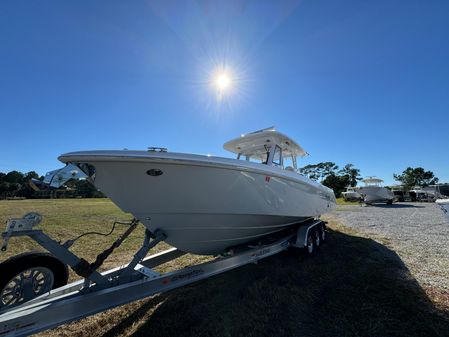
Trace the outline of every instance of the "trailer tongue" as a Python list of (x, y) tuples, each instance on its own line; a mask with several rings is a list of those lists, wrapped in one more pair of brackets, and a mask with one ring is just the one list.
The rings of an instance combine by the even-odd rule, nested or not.
[[(116, 240), (110, 248), (99, 254), (94, 262), (90, 263), (80, 258), (70, 251), (71, 241), (61, 244), (39, 230), (33, 228), (42, 220), (38, 213), (29, 213), (22, 218), (8, 220), (6, 230), (2, 235), (3, 239), (2, 250), (6, 250), (9, 237), (28, 236), (54, 255), (39, 253), (40, 259), (35, 254), (21, 255), (15, 258), (22, 260), (25, 270), (17, 270), (17, 275), (13, 275), (18, 263), (0, 263), (0, 279), (5, 278), (0, 285), (0, 336), (25, 336), (56, 327), (64, 323), (79, 319), (139, 299), (176, 288), (259, 260), (278, 253), (290, 247), (303, 248), (310, 254), (325, 240), (325, 223), (320, 220), (314, 220), (290, 230), (252, 245), (245, 245), (231, 250), (225, 255), (217, 257), (212, 261), (162, 274), (155, 271), (155, 267), (186, 254), (174, 248), (144, 258), (150, 249), (165, 238), (163, 233), (152, 233), (147, 230), (142, 246), (135, 254), (129, 264), (101, 273), (96, 270), (108, 256), (112, 250), (116, 248), (138, 224), (138, 220), (133, 219), (125, 233)], [(67, 276), (61, 266), (68, 265), (84, 279), (60, 287), (61, 280)]]

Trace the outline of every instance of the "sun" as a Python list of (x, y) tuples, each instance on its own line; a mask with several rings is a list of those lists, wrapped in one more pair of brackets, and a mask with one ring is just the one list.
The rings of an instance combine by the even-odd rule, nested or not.
[[(237, 66), (228, 64), (224, 62), (214, 62), (205, 74), (208, 80), (204, 80), (205, 89), (207, 85), (207, 93), (210, 98), (214, 97), (216, 106), (219, 107), (223, 106), (228, 107), (236, 104), (236, 102), (242, 98), (242, 72)], [(212, 104), (212, 100), (208, 102)]]
[(229, 89), (231, 85), (231, 78), (229, 74), (225, 72), (222, 72), (217, 75), (214, 82), (217, 89), (223, 92)]

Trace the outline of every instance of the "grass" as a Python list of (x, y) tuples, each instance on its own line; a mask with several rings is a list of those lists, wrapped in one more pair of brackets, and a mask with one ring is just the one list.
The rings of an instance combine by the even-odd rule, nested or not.
[(358, 205), (361, 203), (358, 201), (349, 201), (343, 200), (345, 199), (341, 197), (336, 199), (338, 205)]
[[(449, 307), (431, 301), (412, 276), (395, 252), (378, 242), (359, 236), (355, 230), (346, 228), (336, 223), (330, 223), (329, 240), (314, 257), (310, 257), (294, 252), (287, 252), (262, 260), (256, 265), (248, 265), (194, 284), (110, 310), (41, 334), (49, 336), (163, 336), (449, 336)], [(36, 210), (42, 212), (46, 219), (42, 226), (48, 232), (54, 235), (67, 238), (92, 229), (108, 231), (109, 227), (103, 224), (113, 220), (130, 218), (105, 199), (92, 200), (76, 200), (0, 201), (0, 220), (5, 220), (7, 216), (21, 216), (25, 211)], [(140, 242), (142, 234), (140, 230), (111, 257), (111, 265), (126, 261)], [(109, 238), (104, 241), (91, 238), (76, 244), (75, 250), (92, 259), (103, 245), (107, 246)], [(167, 267), (167, 269), (201, 261), (207, 258), (189, 255)], [(17, 239), (7, 253), (11, 255), (31, 246), (29, 242)]]
[[(0, 223), (5, 223), (8, 218), (21, 218), (26, 212), (35, 211), (43, 215), (43, 222), (39, 227), (53, 238), (64, 242), (68, 239), (72, 239), (83, 233), (93, 231), (105, 233), (109, 232), (114, 221), (118, 220), (127, 221), (132, 219), (132, 215), (124, 213), (107, 198), (99, 199), (76, 199), (0, 200)], [(71, 248), (73, 252), (91, 262), (95, 259), (98, 253), (109, 247), (118, 236), (126, 230), (126, 226), (118, 225), (111, 236), (86, 236), (77, 241)], [(141, 245), (144, 235), (144, 226), (139, 226), (105, 262), (99, 270), (103, 271), (128, 262), (132, 256)], [(0, 261), (25, 251), (36, 249), (42, 250), (42, 248), (29, 238), (11, 238), (8, 250), (0, 255)], [(208, 258), (191, 255), (187, 255), (182, 261), (187, 264), (193, 262), (202, 261)], [(171, 247), (161, 242), (152, 252), (158, 252)], [(70, 281), (79, 278), (75, 273), (71, 271)]]

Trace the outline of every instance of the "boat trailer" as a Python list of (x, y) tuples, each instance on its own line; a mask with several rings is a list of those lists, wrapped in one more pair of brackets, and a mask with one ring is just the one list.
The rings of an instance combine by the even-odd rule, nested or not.
[[(138, 225), (139, 221), (134, 219), (128, 223), (129, 227), (113, 244), (110, 248), (99, 254), (94, 262), (89, 263), (68, 250), (75, 240), (69, 240), (63, 244), (57, 242), (42, 231), (34, 228), (43, 218), (37, 213), (28, 213), (23, 218), (7, 220), (6, 231), (2, 233), (3, 243), (0, 250), (5, 251), (10, 237), (28, 236), (52, 254), (31, 252), (31, 258), (25, 253), (9, 259), (0, 264), (0, 278), (10, 279), (0, 283), (0, 336), (25, 336), (56, 327), (68, 322), (86, 317), (124, 304), (186, 285), (262, 259), (273, 255), (292, 247), (305, 249), (309, 255), (326, 239), (325, 222), (316, 218), (297, 226), (294, 230), (253, 244), (237, 247), (211, 261), (160, 274), (153, 268), (187, 254), (174, 248), (146, 257), (150, 249), (165, 238), (164, 233), (146, 231), (142, 246), (134, 255), (129, 264), (101, 273), (96, 270), (102, 263)], [(67, 284), (67, 264), (84, 279)], [(55, 270), (63, 271), (64, 285), (54, 288), (59, 284), (55, 281), (61, 275), (54, 275)], [(15, 272), (8, 276), (7, 272), (15, 268)], [(35, 261), (35, 266), (28, 262)]]

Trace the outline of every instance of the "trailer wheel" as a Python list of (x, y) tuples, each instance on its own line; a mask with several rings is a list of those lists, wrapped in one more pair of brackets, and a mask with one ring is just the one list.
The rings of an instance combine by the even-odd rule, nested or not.
[(318, 231), (320, 236), (321, 242), (322, 245), (327, 239), (326, 234), (326, 228), (324, 224), (323, 224), (319, 226)]
[(315, 248), (319, 248), (322, 242), (321, 243), (321, 238), (320, 231), (319, 227), (317, 228), (313, 231), (314, 244), (315, 242)]
[(53, 289), (67, 284), (68, 278), (68, 270), (67, 266), (52, 255), (48, 253), (34, 252), (28, 252), (10, 258), (0, 264), (0, 310), (13, 307), (24, 303)]
[(307, 240), (305, 249), (308, 255), (313, 255), (315, 251), (315, 244), (314, 235), (314, 231), (309, 231), (307, 236)]

